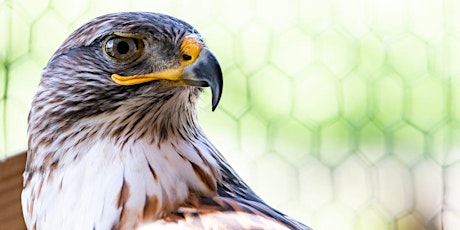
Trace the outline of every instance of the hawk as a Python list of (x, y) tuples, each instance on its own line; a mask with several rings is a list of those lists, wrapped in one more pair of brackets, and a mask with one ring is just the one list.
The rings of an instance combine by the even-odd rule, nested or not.
[(197, 102), (204, 87), (210, 87), (212, 94), (212, 111), (218, 106), (223, 84), (222, 73), (218, 62), (195, 29), (184, 21), (163, 14), (143, 12), (125, 12), (105, 15), (94, 19), (72, 33), (50, 59), (44, 70), (30, 110), (28, 133), (28, 149), (22, 196), (23, 215), (28, 229), (269, 229), (309, 229), (308, 227), (270, 207), (245, 184), (205, 135), (197, 120)]

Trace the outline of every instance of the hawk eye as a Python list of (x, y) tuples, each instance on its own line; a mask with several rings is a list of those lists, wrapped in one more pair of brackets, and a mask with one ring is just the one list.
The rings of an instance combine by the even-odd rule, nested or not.
[(126, 61), (134, 59), (140, 55), (143, 48), (143, 43), (141, 39), (130, 37), (113, 36), (106, 39), (105, 43), (104, 52), (110, 57), (119, 61)]

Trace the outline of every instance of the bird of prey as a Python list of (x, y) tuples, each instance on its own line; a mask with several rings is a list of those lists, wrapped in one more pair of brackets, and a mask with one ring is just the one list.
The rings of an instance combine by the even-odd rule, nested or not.
[(28, 133), (28, 150), (22, 197), (23, 214), (28, 229), (269, 229), (309, 229), (308, 227), (270, 207), (245, 184), (205, 135), (197, 121), (197, 102), (204, 87), (210, 87), (212, 94), (212, 110), (217, 107), (221, 95), (223, 82), (221, 69), (216, 58), (204, 43), (201, 36), (192, 26), (181, 20), (163, 14), (143, 12), (126, 12), (106, 15), (94, 19), (72, 33), (50, 59), (44, 70), (30, 110)]

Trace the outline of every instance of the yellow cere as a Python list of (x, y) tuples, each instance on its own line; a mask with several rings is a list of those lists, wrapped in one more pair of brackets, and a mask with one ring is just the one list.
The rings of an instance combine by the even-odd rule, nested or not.
[(186, 66), (191, 64), (195, 62), (195, 61), (198, 57), (201, 51), (202, 47), (202, 45), (194, 35), (190, 35), (183, 40), (181, 44), (181, 55), (187, 55), (191, 57), (189, 60), (184, 60), (186, 59), (182, 58), (182, 64)]

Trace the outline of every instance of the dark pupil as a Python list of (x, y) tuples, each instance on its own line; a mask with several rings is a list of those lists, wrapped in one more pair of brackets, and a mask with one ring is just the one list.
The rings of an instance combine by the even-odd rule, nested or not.
[(119, 54), (127, 54), (129, 50), (129, 44), (127, 42), (123, 41), (122, 41), (118, 43), (116, 48)]

